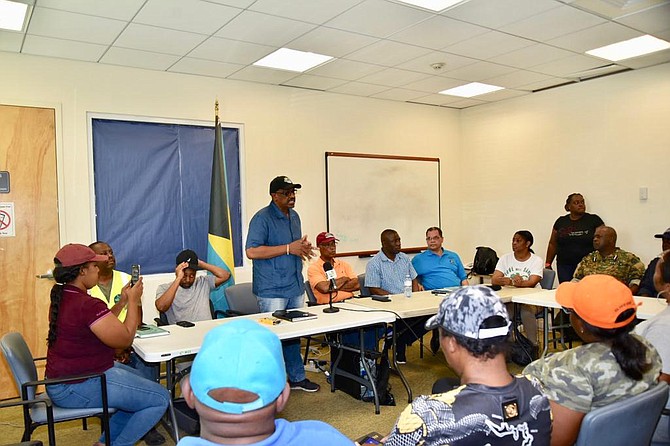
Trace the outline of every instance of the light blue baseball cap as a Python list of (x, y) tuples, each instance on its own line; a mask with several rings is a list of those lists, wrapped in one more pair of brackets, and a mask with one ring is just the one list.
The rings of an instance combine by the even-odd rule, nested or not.
[[(220, 412), (239, 414), (259, 409), (273, 402), (286, 387), (286, 374), (281, 343), (276, 334), (254, 321), (246, 319), (235, 319), (209, 331), (193, 363), (190, 375), (190, 385), (196, 397), (203, 404)], [(256, 400), (249, 402), (221, 401), (227, 393), (220, 389), (241, 390), (252, 393), (258, 396)]]

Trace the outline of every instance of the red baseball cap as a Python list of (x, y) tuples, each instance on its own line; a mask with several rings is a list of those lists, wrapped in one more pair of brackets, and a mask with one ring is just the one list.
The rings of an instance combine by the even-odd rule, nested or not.
[(90, 247), (80, 244), (68, 244), (64, 246), (56, 253), (55, 258), (59, 261), (61, 265), (66, 267), (80, 265), (89, 262), (105, 261), (109, 259), (107, 255), (97, 255)]
[(316, 244), (317, 246), (323, 243), (327, 243), (333, 241), (339, 241), (332, 233), (326, 232), (322, 232), (317, 235), (316, 240)]
[(563, 307), (572, 309), (582, 319), (593, 326), (605, 329), (619, 328), (627, 325), (635, 319), (636, 312), (624, 320), (617, 323), (617, 319), (621, 313), (629, 309), (636, 310), (637, 306), (630, 289), (612, 276), (604, 275), (589, 275), (577, 282), (565, 282), (559, 285), (556, 292), (556, 300)]

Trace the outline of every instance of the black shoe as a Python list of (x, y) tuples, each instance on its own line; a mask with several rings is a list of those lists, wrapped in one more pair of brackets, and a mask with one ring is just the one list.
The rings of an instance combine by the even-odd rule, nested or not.
[(439, 334), (434, 329), (430, 342), (430, 348), (432, 353), (436, 355), (440, 348)]
[(158, 432), (154, 427), (148, 432), (146, 433), (142, 439), (147, 446), (156, 446), (161, 445), (165, 443), (165, 439), (163, 435)]
[(319, 384), (314, 383), (309, 380), (305, 378), (304, 380), (297, 382), (289, 382), (291, 390), (300, 390), (308, 392), (317, 392), (320, 388)]
[(401, 347), (398, 345), (395, 352), (396, 358), (396, 362), (399, 364), (406, 364), (407, 360), (406, 359), (406, 350), (404, 345)]

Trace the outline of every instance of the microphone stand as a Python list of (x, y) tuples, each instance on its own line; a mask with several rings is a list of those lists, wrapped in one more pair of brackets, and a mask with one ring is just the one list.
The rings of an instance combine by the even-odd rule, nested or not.
[(333, 295), (334, 291), (332, 282), (331, 280), (331, 285), (330, 283), (328, 294), (329, 292), (329, 307), (324, 309), (323, 312), (326, 313), (335, 313), (340, 311), (340, 309), (336, 307), (333, 307)]

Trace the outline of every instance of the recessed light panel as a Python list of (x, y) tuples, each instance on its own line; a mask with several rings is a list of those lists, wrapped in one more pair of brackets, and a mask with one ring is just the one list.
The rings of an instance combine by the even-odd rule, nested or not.
[(454, 96), (464, 97), (468, 98), (504, 89), (503, 87), (475, 82), (446, 90), (440, 91), (439, 94), (442, 94)]
[(670, 48), (670, 43), (649, 35), (642, 36), (591, 50), (585, 52), (586, 54), (613, 61), (617, 61), (635, 57)]
[(20, 31), (22, 30), (26, 15), (28, 11), (28, 5), (24, 3), (20, 3), (6, 0), (0, 0), (0, 29), (4, 29), (14, 31)]
[(403, 3), (409, 4), (434, 11), (439, 12), (457, 4), (464, 2), (466, 0), (396, 0)]
[(303, 72), (320, 65), (334, 58), (333, 57), (315, 53), (299, 51), (286, 48), (281, 48), (252, 64), (258, 66), (283, 70), (298, 72)]

